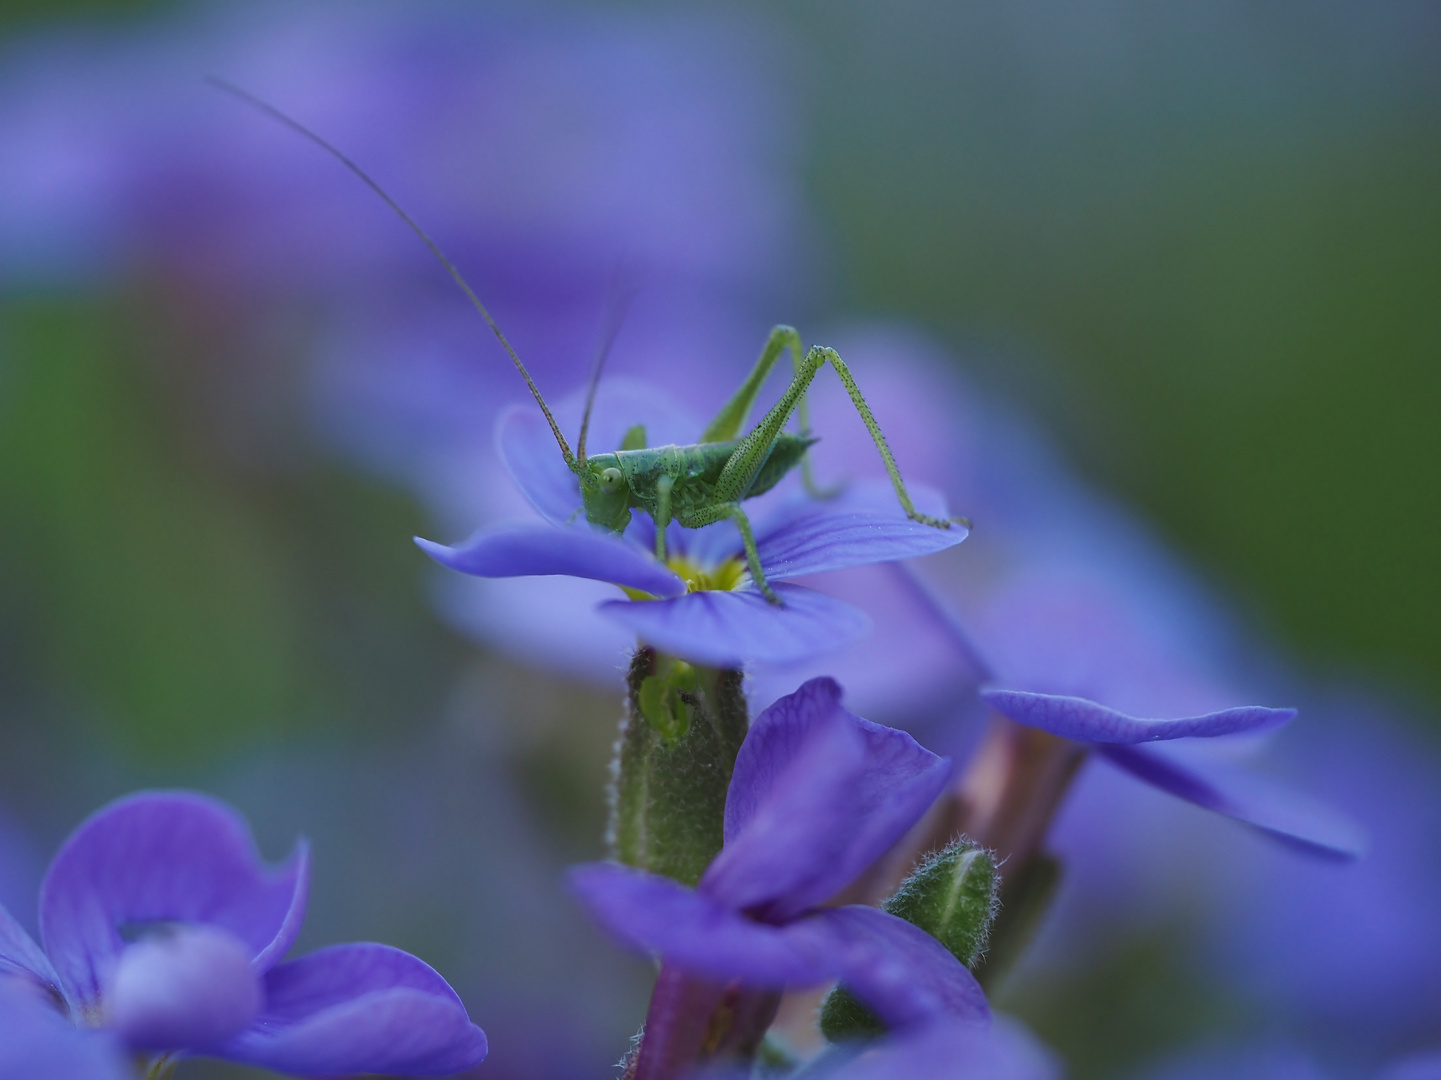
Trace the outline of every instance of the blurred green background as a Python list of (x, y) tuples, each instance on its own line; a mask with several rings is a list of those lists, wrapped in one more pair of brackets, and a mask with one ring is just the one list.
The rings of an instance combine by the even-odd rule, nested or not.
[[(1441, 146), (1441, 35), (1387, 33), (1384, 20), (1418, 8), (1292, 4), (1027, 6), (799, 0), (753, 7), (775, 25), (803, 111), (805, 182), (829, 260), (822, 305), (803, 318), (880, 317), (919, 323), (953, 346), (976, 374), (1038, 411), (1084, 474), (1137, 508), (1306, 668), (1399, 686), (1438, 718), (1441, 710)], [(282, 471), (246, 461), (185, 379), (193, 359), (237, 348), (224, 327), (137, 284), (118, 294), (10, 293), (0, 306), (0, 691), (11, 752), (0, 758), (0, 782), (21, 803), (47, 784), (46, 755), (125, 761), (124, 782), (205, 783), (219, 761), (257, 746), (328, 744), (388, 745), (447, 716), (458, 674), (490, 662), (438, 624), (425, 603), (423, 566), (405, 540), (424, 520), (409, 498), (300, 449)], [(1101, 1076), (1233, 1016), (1228, 1003), (1199, 997), (1162, 944), (1147, 938), (1075, 986), (1057, 986), (1025, 1012), (1086, 1076)], [(542, 737), (559, 715), (612, 709), (607, 696), (562, 689), (577, 699), (508, 701), (527, 733), (505, 744), (528, 800), (574, 858), (596, 853), (607, 731), (590, 744)], [(76, 2), (0, 3), (0, 34), (61, 19), (146, 17), (163, 4)], [(59, 799), (48, 829), (57, 837), (121, 777), (113, 771)]]

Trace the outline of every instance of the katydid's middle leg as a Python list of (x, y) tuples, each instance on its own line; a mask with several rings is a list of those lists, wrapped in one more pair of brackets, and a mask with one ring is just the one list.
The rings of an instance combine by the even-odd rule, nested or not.
[(768, 582), (760, 562), (757, 545), (747, 515), (738, 503), (728, 502), (713, 505), (687, 514), (678, 519), (685, 528), (699, 528), (717, 521), (728, 519), (733, 520), (740, 531), (749, 572), (758, 589), (769, 602), (778, 606), (783, 606), (781, 599)]

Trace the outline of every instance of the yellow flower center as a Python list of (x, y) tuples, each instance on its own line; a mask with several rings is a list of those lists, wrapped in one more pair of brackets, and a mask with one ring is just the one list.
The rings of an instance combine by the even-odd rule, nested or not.
[(684, 556), (676, 556), (667, 560), (668, 567), (686, 582), (688, 592), (705, 591), (732, 591), (739, 585), (746, 572), (746, 565), (742, 560), (731, 558), (709, 568), (703, 568)]

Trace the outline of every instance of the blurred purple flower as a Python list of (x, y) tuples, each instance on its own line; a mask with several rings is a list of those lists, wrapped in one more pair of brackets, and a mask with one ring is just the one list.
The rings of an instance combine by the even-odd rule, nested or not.
[(1064, 1074), (1062, 1063), (1017, 1022), (999, 1016), (991, 1025), (939, 1022), (915, 1032), (869, 1044), (839, 1071), (826, 1074), (834, 1080), (891, 1080), (902, 1077), (912, 1080), (1061, 1080)]
[[(445, 1074), (479, 1063), (487, 1043), (448, 984), (421, 960), (388, 946), (366, 943), (330, 947), (291, 962), (279, 963), (300, 928), (308, 891), (308, 853), (303, 842), (285, 865), (273, 870), (260, 863), (244, 819), (213, 799), (186, 793), (140, 793), (108, 805), (80, 826), (56, 854), (41, 889), (40, 923), (45, 952), (0, 908), (0, 975), (53, 998), (77, 1025), (101, 1027), (92, 1039), (143, 1051), (206, 1054), (303, 1074), (357, 1072)], [(57, 1054), (76, 1052), (101, 1060), (111, 1051), (88, 1049), (57, 1034), (43, 1044)]]
[(886, 851), (923, 815), (947, 780), (951, 763), (926, 751), (905, 734), (858, 718), (840, 706), (841, 688), (831, 679), (816, 679), (771, 706), (753, 723), (737, 759), (725, 810), (725, 846), (694, 889), (615, 864), (589, 864), (572, 871), (572, 887), (599, 922), (631, 948), (661, 956), (667, 968), (717, 983), (776, 989), (817, 985), (840, 978), (893, 1029), (912, 1028), (940, 1015), (981, 1022), (990, 1018), (984, 995), (968, 970), (929, 934), (878, 909), (864, 906), (820, 908)]
[[(789, 498), (748, 501), (761, 562), (785, 606), (770, 605), (753, 585), (746, 570), (739, 531), (729, 521), (691, 531), (673, 523), (667, 534), (668, 561), (662, 565), (654, 556), (654, 523), (637, 512), (623, 537), (591, 528), (583, 519), (578, 483), (560, 456), (547, 425), (534, 408), (517, 407), (503, 416), (496, 435), (501, 454), (518, 486), (546, 522), (485, 529), (455, 548), (419, 540), (420, 546), (443, 566), (485, 578), (559, 575), (612, 583), (657, 599), (602, 602), (601, 613), (660, 649), (700, 663), (733, 667), (752, 662), (790, 662), (833, 650), (865, 634), (869, 623), (857, 609), (816, 591), (784, 583), (790, 578), (930, 554), (962, 542), (968, 533), (959, 525), (944, 531), (908, 521), (889, 486), (859, 485), (834, 498), (818, 500), (796, 492)], [(689, 442), (703, 427), (677, 406), (639, 387), (609, 388), (597, 398), (593, 430), (596, 447), (619, 446), (623, 433), (637, 423), (645, 427), (652, 446)], [(911, 489), (924, 511), (945, 516), (940, 500), (924, 489)], [(581, 399), (569, 399), (555, 411), (564, 423), (580, 413)], [(498, 615), (500, 633), (506, 632), (508, 620)]]
[[(1262, 848), (1233, 853), (1226, 859), (1226, 884), (1207, 900), (1199, 958), (1230, 989), (1277, 1012), (1318, 1043), (1344, 1032), (1347, 1041), (1377, 1056), (1432, 1040), (1441, 1008), (1441, 860), (1441, 758), (1434, 744), (1387, 715), (1374, 692), (1333, 693), (1316, 705), (1305, 740), (1278, 746), (1274, 764), (1289, 779), (1305, 783), (1352, 807), (1372, 838), (1365, 862), (1357, 871), (1307, 860), (1286, 859)], [(1344, 978), (1335, 976), (1335, 953), (1345, 956)]]
[(92, 264), (138, 266), (241, 288), (312, 293), (432, 269), (429, 255), (350, 174), (290, 133), (200, 84), (202, 73), (219, 73), (293, 112), (374, 171), (458, 259), (485, 258), (492, 276), (559, 295), (627, 257), (659, 273), (725, 282), (784, 279), (789, 259), (771, 243), (791, 214), (786, 193), (774, 183), (771, 161), (790, 154), (785, 119), (771, 108), (765, 56), (737, 20), (693, 15), (636, 17), (574, 10), (488, 11), (442, 3), (406, 8), (332, 3), (306, 7), (219, 5), (134, 28), (62, 29), (10, 42), (0, 92), (0, 187), (7, 204), (4, 268), (16, 275), (70, 247)]

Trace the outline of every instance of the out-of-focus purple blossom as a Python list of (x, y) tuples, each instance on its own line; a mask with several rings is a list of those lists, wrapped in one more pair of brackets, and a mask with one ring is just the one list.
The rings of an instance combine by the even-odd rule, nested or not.
[(362, 282), (378, 285), (430, 265), (430, 256), (354, 178), (313, 147), (201, 84), (201, 75), (218, 73), (292, 112), (368, 168), (461, 260), (482, 258), (491, 277), (561, 295), (589, 276), (608, 274), (621, 257), (647, 269), (725, 284), (787, 273), (788, 255), (770, 242), (790, 225), (786, 194), (775, 182), (772, 160), (788, 155), (786, 121), (771, 110), (764, 54), (729, 20), (692, 15), (662, 18), (552, 10), (482, 12), (445, 3), (393, 7), (334, 3), (211, 6), (165, 23), (50, 32), (12, 42), (0, 86), (0, 189), (6, 200), (5, 271), (22, 277), (50, 252), (86, 248), (87, 261), (145, 266), (252, 289), (312, 292)]
[(910, 1034), (870, 1044), (838, 1071), (825, 1074), (835, 1080), (890, 1080), (903, 1076), (912, 1080), (1059, 1080), (1065, 1074), (1061, 1062), (1018, 1022), (999, 1015), (990, 1025), (939, 1023)]
[[(548, 426), (535, 408), (517, 407), (502, 418), (497, 437), (501, 455), (522, 492), (545, 521), (483, 530), (456, 548), (420, 541), (427, 553), (449, 568), (484, 578), (563, 576), (610, 583), (655, 596), (656, 600), (612, 600), (601, 603), (601, 614), (658, 648), (694, 661), (719, 666), (790, 662), (836, 649), (865, 634), (869, 623), (855, 608), (815, 591), (784, 583), (791, 578), (934, 553), (963, 541), (967, 531), (958, 524), (945, 531), (908, 521), (889, 486), (859, 485), (829, 500), (801, 494), (748, 502), (761, 563), (784, 605), (770, 604), (754, 587), (746, 571), (739, 530), (729, 521), (690, 531), (673, 522), (667, 534), (667, 564), (655, 560), (654, 522), (637, 512), (622, 538), (584, 522), (578, 483), (559, 454)], [(595, 447), (615, 447), (632, 425), (644, 425), (652, 447), (692, 441), (703, 426), (680, 407), (639, 386), (608, 389), (597, 397), (592, 430)], [(496, 642), (518, 649), (515, 620), (504, 610), (494, 613)], [(942, 501), (924, 488), (912, 489), (922, 510), (944, 517)], [(562, 423), (578, 420), (583, 401), (573, 397), (555, 410)], [(546, 608), (550, 618), (561, 624), (573, 613)], [(535, 598), (520, 598), (519, 603), (535, 613)]]
[[(1441, 906), (1441, 759), (1435, 744), (1401, 726), (1370, 694), (1350, 693), (1320, 704), (1305, 741), (1286, 742), (1274, 756), (1284, 773), (1353, 808), (1371, 835), (1371, 847), (1358, 871), (1282, 857), (1257, 847), (1230, 861), (1226, 886), (1208, 899), (1201, 957), (1219, 979), (1249, 1000), (1262, 1001), (1318, 1042), (1343, 1030), (1350, 1042), (1375, 1052), (1435, 1037), (1436, 1018), (1441, 1014), (1441, 926), (1434, 914)], [(1344, 956), (1344, 979), (1334, 976), (1335, 955)]]
[(1378, 1076), (1377, 1080), (1441, 1080), (1441, 1051), (1433, 1051), (1397, 1062), (1387, 1068)]
[(725, 846), (694, 889), (614, 864), (585, 865), (572, 872), (572, 886), (593, 915), (621, 941), (697, 978), (763, 988), (817, 985), (839, 977), (893, 1029), (913, 1028), (939, 1016), (982, 1022), (990, 1017), (984, 996), (970, 973), (935, 938), (904, 921), (868, 906), (820, 907), (893, 845), (922, 816), (946, 781), (950, 763), (926, 751), (905, 734), (855, 717), (840, 706), (840, 688), (831, 680), (817, 678), (768, 708), (751, 727), (737, 759), (725, 812)]
[[(85, 1045), (58, 1034), (46, 1036), (36, 1052), (82, 1055), (101, 1063), (120, 1046), (141, 1051), (208, 1054), (300, 1074), (355, 1072), (445, 1074), (475, 1065), (484, 1057), (487, 1041), (443, 978), (417, 958), (388, 946), (361, 943), (333, 947), (281, 964), (299, 929), (308, 893), (308, 852), (302, 843), (286, 865), (273, 870), (260, 862), (244, 820), (215, 800), (187, 793), (142, 793), (115, 802), (85, 821), (58, 851), (41, 888), (40, 921), (44, 951), (0, 908), (0, 981), (49, 1000), (56, 1020), (91, 1028)], [(58, 1056), (44, 1075), (67, 1075)]]

